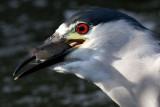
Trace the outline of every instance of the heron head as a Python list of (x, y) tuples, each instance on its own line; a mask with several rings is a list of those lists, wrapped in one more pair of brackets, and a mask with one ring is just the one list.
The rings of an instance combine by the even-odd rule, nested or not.
[(104, 68), (108, 67), (115, 57), (114, 58), (114, 54), (129, 40), (129, 36), (132, 29), (139, 28), (145, 28), (140, 24), (133, 18), (122, 13), (118, 11), (113, 10), (104, 8), (93, 8), (88, 10), (79, 12), (72, 16), (72, 17), (62, 24), (59, 27), (51, 37), (44, 41), (43, 45), (39, 46), (40, 47), (35, 48), (33, 52), (34, 56), (26, 60), (18, 66), (14, 74), (14, 75), (25, 65), (33, 59), (41, 61), (36, 65), (28, 69), (16, 77), (17, 79), (31, 73), (39, 70), (46, 67), (49, 67), (59, 72), (63, 72), (72, 73), (82, 78), (85, 78), (93, 80), (99, 80), (107, 76), (106, 72), (100, 73), (98, 72), (103, 70)]

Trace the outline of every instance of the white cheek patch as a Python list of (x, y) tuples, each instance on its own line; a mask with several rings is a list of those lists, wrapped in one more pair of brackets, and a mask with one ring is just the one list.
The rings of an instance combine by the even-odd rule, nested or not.
[(58, 29), (57, 29), (55, 33), (59, 34), (60, 35), (64, 35), (68, 30), (68, 28), (66, 24), (64, 23), (60, 25)]
[(77, 24), (71, 24), (69, 27), (65, 24), (67, 23), (64, 23), (60, 25), (58, 29), (57, 29), (55, 33), (59, 34), (60, 35), (64, 35), (71, 31), (76, 25)]
[(57, 29), (55, 33), (56, 33), (62, 36), (63, 35), (67, 34), (69, 32), (77, 26), (75, 25), (78, 25), (80, 23), (85, 23), (81, 21), (77, 21), (76, 23), (72, 24), (69, 26), (68, 27), (66, 23), (61, 24), (58, 29)]

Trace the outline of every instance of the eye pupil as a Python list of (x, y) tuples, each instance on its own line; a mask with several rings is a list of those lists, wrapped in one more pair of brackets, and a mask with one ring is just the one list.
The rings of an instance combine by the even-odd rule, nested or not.
[(86, 34), (87, 33), (89, 29), (88, 25), (84, 23), (81, 23), (77, 25), (76, 29), (77, 33), (82, 34)]
[(84, 31), (86, 29), (82, 26), (80, 26), (79, 29), (79, 31)]

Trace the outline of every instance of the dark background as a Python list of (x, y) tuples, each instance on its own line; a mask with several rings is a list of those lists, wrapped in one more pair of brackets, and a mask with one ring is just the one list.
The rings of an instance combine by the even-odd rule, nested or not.
[(45, 0), (0, 0), (0, 107), (52, 107), (87, 107), (91, 106), (98, 107), (117, 107), (100, 89), (93, 84), (85, 80), (80, 79), (75, 76), (68, 74), (61, 74), (45, 69), (21, 79), (16, 81), (13, 80), (12, 74), (16, 67), (18, 63), (28, 55), (28, 47), (37, 45), (50, 36), (54, 33), (55, 29), (69, 16), (75, 12), (76, 10), (83, 9), (95, 6), (104, 7), (115, 9), (122, 11), (134, 17), (139, 21), (145, 26), (155, 32), (160, 34), (160, 0), (108, 0)]

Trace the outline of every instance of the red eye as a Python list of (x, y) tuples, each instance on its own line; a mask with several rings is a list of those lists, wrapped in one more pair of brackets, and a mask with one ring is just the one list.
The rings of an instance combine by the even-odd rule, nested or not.
[(86, 34), (88, 32), (89, 28), (87, 24), (81, 23), (82, 24), (78, 24), (77, 28), (76, 26), (76, 31), (80, 34)]

